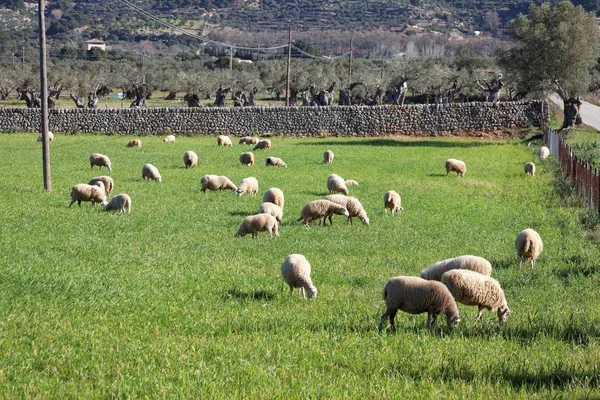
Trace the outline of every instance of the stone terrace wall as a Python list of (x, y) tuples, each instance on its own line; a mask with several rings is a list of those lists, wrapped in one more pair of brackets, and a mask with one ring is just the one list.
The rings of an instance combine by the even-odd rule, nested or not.
[[(168, 127), (174, 134), (221, 134), (240, 135), (269, 133), (290, 136), (319, 136), (324, 133), (343, 136), (371, 136), (399, 134), (421, 136), (443, 134), (459, 134), (477, 131), (489, 131), (533, 125), (538, 126), (548, 118), (548, 105), (543, 101), (503, 102), (495, 105), (488, 103), (470, 103), (439, 105), (389, 106), (366, 107), (362, 106), (296, 107), (197, 108), (98, 109), (51, 109), (49, 117), (49, 129), (54, 132), (67, 133), (88, 133), (97, 132), (111, 134), (163, 134)], [(6, 108), (0, 110), (0, 132), (39, 131), (40, 109)]]

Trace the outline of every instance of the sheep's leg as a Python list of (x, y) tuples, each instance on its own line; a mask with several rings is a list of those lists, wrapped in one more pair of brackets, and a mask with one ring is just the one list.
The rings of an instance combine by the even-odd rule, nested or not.
[(531, 262), (531, 269), (535, 268), (534, 267), (535, 261), (532, 257)]
[(72, 200), (68, 207), (70, 208), (75, 201), (76, 200)]
[(353, 225), (352, 218), (353, 217), (348, 217), (347, 220), (347, 225), (349, 221), (350, 225)]
[(328, 217), (330, 225), (332, 225), (332, 215), (331, 213)]
[(427, 322), (428, 328), (431, 332), (432, 328), (432, 327), (436, 320), (437, 315), (436, 315), (432, 313), (428, 313), (428, 320)]
[(482, 315), (485, 308), (486, 307), (484, 307), (480, 305), (478, 307), (478, 313), (476, 317), (475, 323), (477, 323), (480, 319)]
[(302, 296), (303, 299), (306, 299), (306, 292), (304, 287), (301, 287), (300, 289)]
[(379, 322), (378, 327), (379, 332), (381, 332), (383, 328), (383, 326), (385, 322), (388, 317), (390, 318), (390, 323), (393, 324), (393, 319), (392, 315), (393, 313), (390, 308), (386, 308), (386, 310), (382, 316), (381, 317)]
[(81, 207), (81, 200), (78, 200), (77, 202), (79, 207)]

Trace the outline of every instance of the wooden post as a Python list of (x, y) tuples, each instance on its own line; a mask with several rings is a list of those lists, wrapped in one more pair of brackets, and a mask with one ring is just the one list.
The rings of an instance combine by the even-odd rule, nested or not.
[(231, 72), (233, 68), (233, 47), (230, 47), (230, 61), (229, 68)]
[(41, 124), (40, 129), (42, 136), (42, 147), (43, 169), (44, 189), (47, 193), (52, 190), (50, 165), (50, 150), (48, 132), (48, 102), (47, 75), (46, 52), (45, 19), (44, 15), (45, 7), (45, 0), (38, 0), (39, 33), (40, 69), (41, 105)]
[(289, 107), (290, 105), (290, 92), (291, 70), (291, 28), (292, 27), (288, 28), (288, 47), (287, 68), (287, 72), (286, 93), (286, 106)]
[(353, 52), (353, 32), (351, 32), (350, 45), (349, 61), (348, 80), (348, 86), (349, 88), (352, 82), (352, 72)]

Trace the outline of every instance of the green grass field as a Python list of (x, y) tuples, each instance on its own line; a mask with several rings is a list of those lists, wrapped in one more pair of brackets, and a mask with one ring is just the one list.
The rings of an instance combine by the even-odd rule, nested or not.
[[(580, 223), (585, 209), (564, 206), (555, 190), (552, 159), (544, 162), (535, 159), (536, 146), (526, 147), (521, 142), (450, 139), (335, 138), (301, 139), (272, 138), (273, 149), (257, 153), (254, 167), (241, 167), (237, 157), (248, 147), (217, 148), (216, 138), (178, 137), (176, 143), (167, 146), (157, 137), (142, 137), (142, 149), (124, 147), (130, 137), (56, 135), (51, 147), (53, 192), (43, 193), (40, 145), (33, 134), (2, 134), (0, 146), (0, 398), (266, 398), (512, 398), (599, 398), (600, 390), (600, 251)], [(397, 332), (377, 333), (377, 322), (385, 307), (380, 295), (388, 277), (417, 274), (438, 260), (473, 253), (490, 259), (513, 312), (506, 325), (499, 327), (495, 313), (486, 312), (480, 324), (473, 326), (477, 308), (459, 305), (463, 324), (449, 331), (442, 316), (431, 334), (426, 327), (426, 315), (397, 314)], [(346, 224), (341, 217), (334, 218), (334, 226), (305, 228), (296, 220), (303, 205), (326, 194), (325, 180), (332, 172), (361, 183), (349, 192), (360, 199), (372, 220), (370, 226)], [(113, 162), (114, 194), (127, 192), (134, 201), (131, 215), (105, 213), (87, 203), (67, 209), (71, 186), (107, 172), (90, 169), (88, 159), (92, 152), (107, 154)], [(278, 240), (259, 233), (259, 239), (233, 237), (243, 217), (258, 210), (264, 190), (277, 185), (286, 195), (284, 220)], [(318, 297), (314, 302), (291, 297), (279, 274), (281, 263), (291, 253), (303, 253), (311, 263)], [(237, 197), (231, 191), (200, 193), (200, 177), (207, 173), (229, 176), (236, 184), (246, 176), (257, 176), (260, 196)], [(534, 269), (518, 266), (513, 243), (518, 231), (528, 227), (538, 230), (544, 241), (544, 251)], [(382, 197), (391, 188), (402, 194), (404, 212), (399, 216), (384, 215)], [(445, 176), (444, 160), (451, 157), (467, 161), (466, 177)], [(141, 166), (149, 162), (160, 168), (163, 183), (141, 181)], [(199, 167), (186, 171), (181, 157), (187, 149), (199, 154)], [(266, 168), (263, 162), (268, 155), (280, 157), (290, 165), (287, 169)], [(531, 160), (538, 165), (536, 177), (526, 178), (522, 165)], [(332, 165), (322, 165), (322, 153), (329, 148), (336, 154)]]

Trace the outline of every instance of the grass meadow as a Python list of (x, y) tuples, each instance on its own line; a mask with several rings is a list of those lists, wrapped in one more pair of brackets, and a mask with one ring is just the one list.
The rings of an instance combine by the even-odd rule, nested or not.
[[(51, 147), (53, 192), (42, 191), (41, 147), (34, 134), (2, 134), (0, 142), (0, 398), (266, 398), (486, 398), (600, 398), (600, 251), (580, 222), (587, 213), (572, 200), (567, 207), (557, 191), (554, 160), (540, 161), (535, 156), (536, 146), (527, 147), (520, 142), (438, 138), (415, 140), (392, 138), (272, 138), (273, 149), (256, 153), (256, 165), (241, 167), (237, 157), (248, 147), (218, 148), (214, 137), (178, 137), (174, 144), (166, 145), (157, 137), (142, 137), (143, 148), (125, 148), (129, 136), (57, 135)], [(463, 320), (458, 328), (449, 331), (442, 315), (431, 333), (426, 328), (426, 315), (397, 314), (397, 332), (377, 332), (378, 319), (383, 312), (382, 289), (388, 277), (417, 274), (435, 261), (467, 253), (489, 258), (513, 312), (505, 326), (498, 326), (496, 314), (487, 312), (475, 327), (476, 307), (458, 306)], [(304, 228), (297, 220), (303, 204), (327, 194), (325, 180), (332, 172), (361, 183), (349, 192), (360, 199), (372, 220), (369, 226), (335, 217), (333, 226)], [(132, 214), (107, 213), (86, 203), (68, 208), (71, 186), (107, 172), (89, 169), (89, 154), (96, 152), (107, 154), (113, 162), (114, 194), (125, 192), (132, 196)], [(242, 219), (258, 210), (264, 190), (276, 186), (286, 193), (285, 213), (278, 240), (260, 232), (258, 239), (233, 237)], [(318, 297), (314, 302), (291, 296), (279, 273), (284, 258), (291, 253), (303, 253), (311, 263)], [(229, 176), (236, 184), (244, 177), (255, 176), (260, 183), (259, 195), (238, 197), (230, 191), (200, 193), (200, 177), (206, 173)], [(528, 226), (539, 231), (545, 248), (533, 270), (527, 265), (520, 269), (513, 245), (517, 233)], [(404, 212), (399, 216), (384, 215), (382, 195), (391, 188), (401, 193)], [(467, 161), (466, 177), (445, 176), (444, 160), (451, 157)], [(141, 168), (145, 162), (156, 165), (164, 178), (162, 183), (142, 181)], [(187, 149), (199, 154), (199, 166), (186, 171), (181, 157)], [(264, 166), (267, 155), (281, 157), (290, 165), (285, 170)], [(524, 176), (523, 163), (536, 161), (538, 174), (532, 178)], [(322, 153), (329, 148), (336, 154), (332, 165), (322, 165)]]

